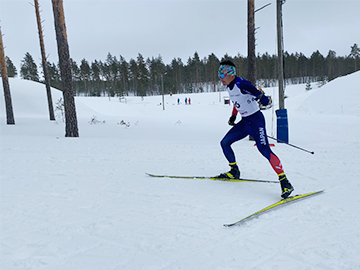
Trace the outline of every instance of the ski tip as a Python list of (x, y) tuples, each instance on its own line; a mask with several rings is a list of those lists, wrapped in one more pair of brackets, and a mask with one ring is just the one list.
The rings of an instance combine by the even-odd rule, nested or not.
[(325, 191), (325, 189), (315, 192), (315, 194), (321, 193)]
[(313, 195), (321, 193), (325, 191), (325, 189), (317, 191), (310, 193), (311, 194), (315, 194)]
[(231, 227), (235, 225), (236, 224), (223, 224), (224, 227)]
[(165, 177), (163, 176), (157, 175), (145, 172), (146, 175), (150, 177)]
[(322, 190), (316, 191), (308, 193), (300, 194), (292, 195), (285, 198), (281, 198), (281, 200), (294, 199), (292, 198), (301, 197), (305, 197), (318, 194), (323, 192), (326, 190), (324, 189)]

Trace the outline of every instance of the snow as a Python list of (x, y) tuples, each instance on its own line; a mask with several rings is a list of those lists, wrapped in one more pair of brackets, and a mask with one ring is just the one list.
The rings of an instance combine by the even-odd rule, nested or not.
[[(291, 85), (286, 88), (290, 143), (315, 152), (314, 156), (284, 144), (276, 143), (273, 149), (281, 160), (288, 176), (295, 188), (294, 195), (324, 189), (324, 193), (265, 214), (242, 225), (226, 228), (222, 224), (234, 222), (275, 202), (280, 199), (280, 187), (276, 184), (183, 179), (151, 178), (144, 173), (183, 175), (214, 175), (228, 170), (228, 165), (222, 153), (219, 142), (229, 128), (227, 121), (231, 113), (231, 107), (223, 102), (226, 92), (214, 93), (166, 95), (164, 111), (161, 96), (147, 97), (127, 97), (126, 101), (105, 97), (76, 97), (80, 138), (65, 138), (65, 125), (58, 116), (56, 122), (49, 120), (45, 86), (34, 82), (17, 79), (9, 79), (16, 125), (6, 125), (4, 98), (0, 100), (1, 173), (0, 178), (0, 269), (72, 270), (151, 269), (218, 270), (259, 269), (359, 269), (360, 235), (358, 211), (360, 207), (358, 158), (360, 153), (360, 127), (359, 90), (360, 71), (334, 80), (322, 87), (306, 91), (304, 85)], [(245, 139), (233, 145), (243, 178), (277, 180), (276, 176), (266, 159), (260, 155), (252, 141)], [(276, 136), (276, 120), (274, 109), (264, 111), (269, 135)], [(58, 90), (51, 89), (54, 105), (62, 95)], [(277, 99), (276, 88), (268, 88), (264, 91), (272, 96), (275, 103)], [(191, 97), (192, 105), (184, 105), (184, 97)], [(89, 124), (94, 116), (101, 123)], [(182, 104), (177, 105), (177, 98), (181, 99)], [(119, 124), (122, 120), (130, 126)]]

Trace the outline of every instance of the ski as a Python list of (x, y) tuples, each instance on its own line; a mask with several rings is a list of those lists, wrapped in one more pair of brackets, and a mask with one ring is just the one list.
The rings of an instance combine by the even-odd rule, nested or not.
[(262, 214), (274, 209), (280, 206), (284, 206), (285, 204), (289, 204), (289, 203), (298, 201), (305, 198), (310, 198), (308, 197), (313, 196), (321, 193), (325, 190), (321, 190), (319, 191), (313, 192), (300, 195), (291, 196), (285, 199), (283, 199), (269, 206), (250, 215), (234, 223), (228, 224), (224, 224), (224, 226), (229, 227), (236, 225), (238, 225), (253, 218), (257, 217)]
[(279, 181), (264, 180), (248, 179), (235, 179), (221, 178), (202, 176), (183, 176), (165, 175), (158, 175), (147, 173), (146, 172), (147, 175), (153, 177), (166, 178), (170, 178), (189, 179), (193, 179), (212, 180), (219, 181), (238, 182), (253, 182), (272, 183), (279, 183)]

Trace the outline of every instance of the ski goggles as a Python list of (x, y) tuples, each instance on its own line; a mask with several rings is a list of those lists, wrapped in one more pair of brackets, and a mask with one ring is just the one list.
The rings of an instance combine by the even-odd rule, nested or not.
[(228, 75), (225, 74), (219, 74), (219, 78), (224, 78)]

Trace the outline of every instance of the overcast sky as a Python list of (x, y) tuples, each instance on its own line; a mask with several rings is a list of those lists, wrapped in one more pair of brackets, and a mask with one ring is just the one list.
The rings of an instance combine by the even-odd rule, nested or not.
[[(172, 59), (181, 58), (184, 64), (197, 51), (201, 59), (213, 53), (220, 59), (226, 54), (233, 56), (239, 54), (247, 56), (247, 0), (166, 0), (160, 1), (144, 0), (64, 0), (65, 18), (71, 57), (78, 63), (84, 58), (90, 62), (97, 60), (105, 60), (108, 52), (119, 59), (120, 54), (128, 61), (136, 58), (140, 52), (145, 59), (161, 55), (165, 64), (170, 64)], [(290, 53), (301, 52), (310, 57), (313, 52), (319, 50), (325, 57), (331, 49), (339, 56), (347, 56), (355, 42), (360, 46), (360, 0), (287, 0), (283, 6), (284, 49)], [(27, 51), (32, 55), (36, 63), (40, 66), (41, 58), (33, 0), (0, 0), (0, 21), (5, 51), (19, 71), (20, 63)], [(271, 2), (271, 5), (257, 12), (255, 16), (255, 23), (258, 28), (256, 35), (256, 53), (277, 54), (276, 31), (276, 0), (255, 0), (255, 9), (257, 9)], [(50, 62), (58, 63), (57, 49), (51, 0), (39, 0), (45, 36), (45, 50)]]

